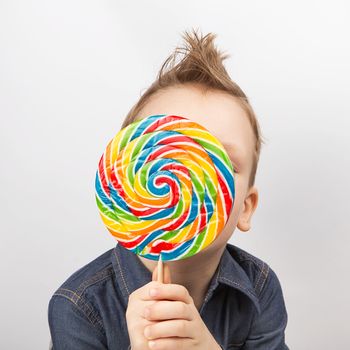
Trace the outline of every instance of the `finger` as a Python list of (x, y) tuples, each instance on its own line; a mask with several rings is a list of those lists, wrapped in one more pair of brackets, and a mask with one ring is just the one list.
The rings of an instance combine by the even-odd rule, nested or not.
[(146, 326), (144, 330), (144, 336), (148, 339), (153, 339), (171, 337), (175, 336), (179, 337), (188, 338), (193, 338), (194, 334), (190, 326), (191, 325), (191, 321), (179, 319), (174, 320), (168, 320), (155, 323), (151, 325)]
[(130, 299), (140, 299), (146, 301), (155, 300), (150, 296), (149, 291), (150, 289), (159, 287), (165, 284), (163, 284), (156, 281), (152, 281), (133, 291), (129, 296), (129, 301), (130, 303)]
[(159, 321), (164, 320), (179, 319), (183, 319), (191, 321), (192, 319), (192, 315), (191, 310), (189, 304), (179, 301), (172, 301), (160, 300), (144, 308), (144, 317), (149, 320), (157, 320)]
[(193, 347), (193, 342), (191, 338), (184, 338), (174, 337), (172, 338), (161, 338), (150, 340), (148, 343), (149, 348), (152, 350), (171, 350), (188, 349), (192, 349)]
[(154, 286), (149, 290), (151, 294), (154, 289), (156, 293), (155, 295), (150, 294), (150, 295), (151, 299), (156, 300), (173, 300), (185, 302), (185, 303), (189, 304), (193, 303), (193, 300), (188, 291), (184, 286), (177, 284), (161, 284)]
[[(164, 284), (168, 284), (172, 282), (171, 281), (170, 269), (168, 265), (163, 263), (163, 282)], [(153, 271), (152, 276), (152, 281), (157, 281), (158, 275), (158, 271), (157, 266), (156, 266)]]

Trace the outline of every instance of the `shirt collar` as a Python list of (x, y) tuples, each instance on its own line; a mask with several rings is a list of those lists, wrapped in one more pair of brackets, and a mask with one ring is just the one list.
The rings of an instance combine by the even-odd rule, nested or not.
[[(125, 306), (127, 306), (129, 296), (132, 292), (146, 284), (152, 280), (152, 273), (143, 264), (133, 252), (127, 249), (120, 244), (116, 244), (115, 248), (112, 251), (112, 264), (117, 277), (117, 282), (122, 293), (124, 300)], [(227, 245), (226, 245), (218, 266), (213, 277), (212, 277), (207, 294), (204, 300), (203, 305), (207, 302), (211, 294), (215, 290), (219, 283), (223, 284), (240, 291), (244, 294), (252, 301), (258, 312), (260, 312), (260, 306), (259, 299), (253, 287), (252, 283), (242, 268), (231, 254)]]
[(234, 245), (227, 244), (219, 264), (218, 275), (218, 282), (224, 284), (242, 292), (244, 294), (251, 300), (259, 313), (260, 313), (260, 303), (254, 287), (251, 281), (244, 270), (231, 254), (230, 251), (234, 249)]

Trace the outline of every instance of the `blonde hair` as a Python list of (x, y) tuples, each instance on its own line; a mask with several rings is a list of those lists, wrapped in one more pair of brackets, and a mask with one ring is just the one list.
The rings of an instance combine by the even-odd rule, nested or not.
[[(253, 158), (253, 164), (250, 175), (248, 186), (254, 186), (258, 162), (260, 155), (261, 145), (263, 141), (258, 121), (252, 107), (249, 102), (247, 97), (238, 85), (231, 79), (224, 66), (222, 61), (231, 56), (217, 50), (213, 42), (217, 34), (209, 33), (204, 37), (194, 29), (191, 34), (185, 30), (182, 36), (185, 42), (183, 47), (176, 47), (174, 52), (165, 60), (157, 76), (157, 78), (147, 90), (142, 95), (135, 105), (130, 110), (123, 122), (121, 128), (125, 127), (136, 120), (140, 112), (152, 95), (166, 88), (181, 84), (192, 83), (197, 83), (205, 90), (218, 90), (226, 92), (235, 97), (247, 114), (255, 137), (255, 144)], [(183, 55), (182, 59), (178, 62), (176, 62), (179, 55)]]

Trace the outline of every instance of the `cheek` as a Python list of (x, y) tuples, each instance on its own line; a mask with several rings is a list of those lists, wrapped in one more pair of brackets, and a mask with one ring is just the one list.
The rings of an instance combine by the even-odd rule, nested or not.
[(237, 215), (236, 213), (235, 206), (228, 220), (225, 225), (225, 226), (221, 234), (222, 238), (223, 239), (227, 241), (230, 237), (234, 230), (237, 224)]
[(237, 224), (238, 219), (237, 214), (239, 211), (237, 207), (239, 206), (235, 205), (237, 206), (234, 205), (234, 207), (227, 222), (226, 223), (223, 230), (222, 231), (214, 241), (212, 244), (210, 249), (211, 249), (215, 250), (216, 248), (221, 247), (227, 243), (234, 231)]

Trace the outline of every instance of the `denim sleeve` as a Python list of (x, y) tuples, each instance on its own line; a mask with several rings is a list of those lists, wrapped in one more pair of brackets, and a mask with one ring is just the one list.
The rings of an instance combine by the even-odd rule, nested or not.
[(277, 276), (271, 268), (269, 268), (267, 278), (260, 294), (260, 300), (261, 310), (260, 314), (256, 313), (252, 323), (250, 332), (243, 348), (245, 350), (287, 350), (289, 349), (285, 342), (285, 330), (288, 318), (282, 291), (280, 283)]
[(73, 349), (78, 350), (107, 350), (105, 335), (98, 328), (77, 305), (67, 298), (60, 296), (53, 296), (50, 300), (48, 310), (48, 319), (52, 342), (53, 346), (53, 350)]

